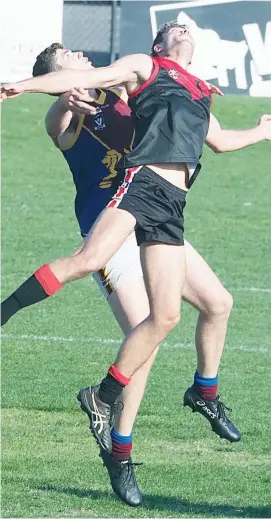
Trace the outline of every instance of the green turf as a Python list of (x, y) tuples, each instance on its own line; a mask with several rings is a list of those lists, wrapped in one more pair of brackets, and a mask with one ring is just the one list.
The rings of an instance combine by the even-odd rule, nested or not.
[[(88, 434), (86, 418), (76, 406), (77, 389), (99, 380), (114, 357), (121, 335), (94, 282), (90, 278), (70, 285), (49, 301), (21, 312), (5, 326), (2, 348), (2, 517), (270, 517), (270, 392), (271, 286), (270, 263), (271, 252), (270, 235), (271, 208), (270, 143), (263, 143), (233, 154), (217, 155), (206, 149), (202, 173), (189, 194), (186, 212), (186, 236), (204, 255), (233, 294), (235, 300), (220, 376), (220, 390), (225, 401), (234, 408), (233, 419), (243, 432), (243, 440), (237, 445), (228, 444), (215, 436), (204, 419), (181, 407), (182, 394), (192, 380), (195, 363), (193, 337), (196, 312), (185, 305), (181, 324), (174, 330), (161, 350), (151, 375), (147, 393), (134, 429), (134, 459), (145, 463), (137, 469), (138, 479), (145, 495), (144, 507), (134, 510), (120, 503), (113, 495), (93, 440)], [(72, 251), (81, 241), (73, 211), (73, 184), (64, 160), (45, 135), (42, 118), (52, 98), (37, 95), (22, 97), (3, 104), (2, 124), (2, 298), (8, 294), (36, 268), (46, 261)], [(260, 114), (271, 110), (268, 100), (237, 97), (226, 97), (217, 101), (213, 110), (225, 127), (244, 128), (255, 124)], [(251, 291), (252, 287), (269, 291)], [(115, 339), (110, 345), (105, 339)]]

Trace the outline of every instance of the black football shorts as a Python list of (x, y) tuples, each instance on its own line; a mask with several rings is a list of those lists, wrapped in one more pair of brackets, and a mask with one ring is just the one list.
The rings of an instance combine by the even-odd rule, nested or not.
[(140, 166), (126, 169), (124, 180), (107, 207), (116, 207), (127, 211), (135, 217), (137, 222), (135, 231), (138, 245), (147, 242), (159, 242), (167, 244), (180, 245), (184, 245), (184, 220), (183, 213), (185, 205), (186, 192), (173, 185), (162, 177), (146, 166)]

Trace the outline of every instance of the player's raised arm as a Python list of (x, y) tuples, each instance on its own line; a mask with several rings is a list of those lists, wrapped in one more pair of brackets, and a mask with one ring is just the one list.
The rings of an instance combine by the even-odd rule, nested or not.
[(271, 140), (271, 114), (264, 114), (260, 119), (258, 125), (252, 128), (243, 130), (230, 130), (222, 129), (218, 121), (215, 116), (211, 114), (209, 128), (205, 142), (214, 152), (219, 153), (233, 151), (247, 147), (265, 140)]
[(126, 86), (129, 92), (135, 89), (151, 75), (152, 65), (152, 61), (149, 56), (142, 54), (135, 54), (121, 58), (109, 66), (100, 68), (81, 71), (79, 70), (66, 69), (32, 78), (16, 83), (3, 85), (1, 92), (1, 98), (12, 97), (21, 93), (27, 92), (38, 93), (63, 93), (74, 87), (77, 88), (107, 88), (122, 84)]
[(80, 90), (72, 89), (61, 95), (53, 105), (48, 110), (45, 120), (46, 131), (51, 138), (60, 137), (67, 130), (74, 119), (78, 120), (79, 116), (83, 114), (91, 115), (96, 115), (97, 108), (89, 103), (93, 103), (94, 98), (90, 96), (87, 90), (79, 89)]

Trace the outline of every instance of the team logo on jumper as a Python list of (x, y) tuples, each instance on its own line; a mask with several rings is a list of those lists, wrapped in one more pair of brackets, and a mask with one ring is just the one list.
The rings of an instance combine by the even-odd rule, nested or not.
[(95, 115), (94, 126), (94, 130), (101, 130), (105, 128), (106, 126), (104, 120), (104, 118), (102, 110), (101, 110)]
[(107, 153), (102, 162), (110, 172), (109, 175), (105, 176), (102, 180), (99, 185), (102, 188), (107, 188), (111, 187), (112, 183), (112, 178), (116, 177), (118, 173), (116, 169), (115, 169), (117, 164), (119, 161), (122, 155), (114, 149), (110, 149)]
[(180, 78), (179, 77), (179, 72), (175, 69), (170, 69), (168, 72), (168, 74), (171, 78), (176, 79)]

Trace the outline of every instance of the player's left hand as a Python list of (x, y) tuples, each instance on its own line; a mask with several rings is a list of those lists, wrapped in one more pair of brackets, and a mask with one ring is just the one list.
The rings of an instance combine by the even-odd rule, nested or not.
[(8, 83), (1, 86), (0, 95), (1, 102), (2, 101), (11, 98), (16, 97), (20, 95), (24, 92), (24, 88), (23, 83)]
[(75, 113), (89, 115), (95, 115), (100, 109), (95, 105), (88, 104), (96, 102), (94, 98), (90, 96), (88, 90), (80, 88), (76, 88), (78, 89), (74, 89), (69, 97), (69, 106), (71, 110)]
[(260, 117), (260, 119), (258, 125), (260, 127), (263, 134), (263, 139), (267, 140), (271, 140), (271, 114), (265, 114)]

